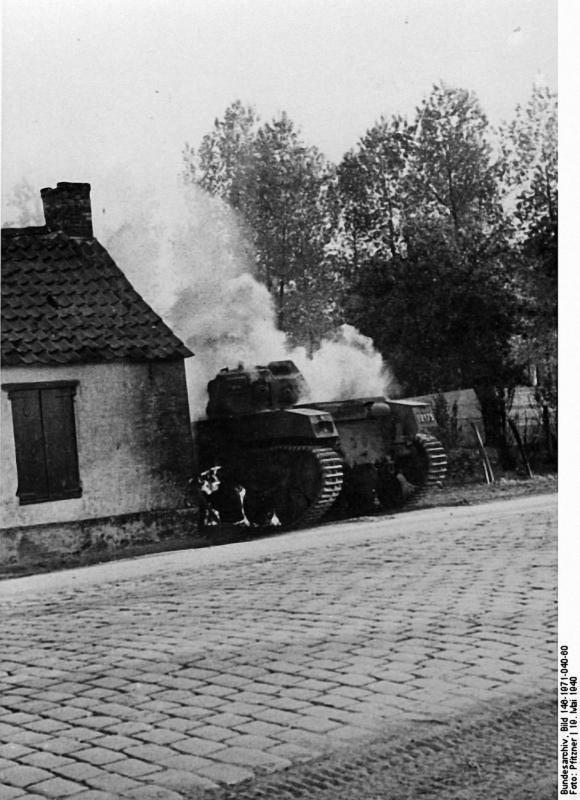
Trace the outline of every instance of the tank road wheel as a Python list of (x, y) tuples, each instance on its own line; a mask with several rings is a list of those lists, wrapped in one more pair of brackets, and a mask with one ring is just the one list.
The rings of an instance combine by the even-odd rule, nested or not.
[(342, 461), (336, 452), (330, 448), (303, 446), (275, 446), (268, 451), (273, 470), (277, 475), (277, 486), (274, 495), (274, 504), (276, 513), (284, 528), (308, 527), (319, 521), (333, 504), (341, 491), (343, 479)]
[(386, 508), (399, 508), (405, 505), (411, 505), (430, 491), (433, 487), (440, 486), (445, 477), (447, 469), (447, 456), (440, 442), (434, 437), (424, 434), (417, 434), (412, 444), (412, 452), (398, 459), (395, 464), (395, 474), (383, 480), (380, 495), (381, 504)]

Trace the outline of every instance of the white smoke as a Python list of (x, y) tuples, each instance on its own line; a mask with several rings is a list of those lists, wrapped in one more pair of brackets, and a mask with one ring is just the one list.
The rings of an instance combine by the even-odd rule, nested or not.
[(277, 329), (274, 302), (266, 288), (252, 276), (253, 258), (241, 222), (227, 205), (197, 188), (158, 178), (148, 186), (139, 185), (134, 176), (117, 172), (107, 187), (107, 200), (99, 202), (95, 186), (93, 192), (94, 232), (139, 292), (196, 355), (186, 363), (190, 408), (193, 418), (204, 416), (207, 399), (207, 383), (223, 367), (236, 368), (241, 362), (247, 367), (287, 358), (294, 360), (305, 376), (311, 392), (303, 400), (335, 400), (364, 396), (389, 394), (394, 385), (392, 377), (369, 339), (350, 326), (344, 326), (309, 359), (304, 348), (290, 348), (284, 333)]
[(291, 356), (303, 374), (309, 387), (309, 395), (303, 400), (321, 401), (340, 400), (374, 395), (391, 396), (397, 391), (396, 382), (370, 338), (363, 335), (353, 326), (345, 324), (340, 327), (333, 338), (324, 340), (319, 348), (310, 359), (302, 349), (292, 351)]

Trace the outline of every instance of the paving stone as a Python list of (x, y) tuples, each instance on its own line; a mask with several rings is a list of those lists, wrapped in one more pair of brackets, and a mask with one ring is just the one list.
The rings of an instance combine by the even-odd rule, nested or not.
[(135, 732), (135, 739), (141, 740), (147, 742), (160, 745), (170, 744), (184, 739), (184, 733), (179, 731), (175, 731), (165, 728), (158, 728), (147, 731)]
[(103, 770), (98, 767), (86, 762), (70, 761), (72, 762), (62, 765), (58, 765), (53, 768), (53, 771), (62, 776), (81, 783), (85, 783), (88, 778), (98, 776), (102, 774)]
[(168, 747), (150, 743), (146, 744), (141, 743), (129, 748), (124, 751), (127, 756), (155, 763), (163, 763), (164, 760), (175, 755), (176, 751)]
[(0, 779), (0, 796), (1, 800), (17, 800), (17, 798), (29, 798), (29, 794), (22, 789), (18, 787), (12, 786), (2, 783), (1, 778)]
[(219, 697), (230, 697), (237, 692), (237, 689), (232, 687), (214, 684), (208, 684), (206, 685), (201, 685), (195, 689), (197, 695), (198, 694), (205, 695), (203, 694), (213, 695)]
[(200, 768), (199, 772), (203, 776), (218, 784), (224, 784), (229, 786), (238, 785), (250, 780), (254, 777), (254, 772), (235, 765), (222, 763)]
[(135, 708), (117, 703), (109, 702), (100, 704), (94, 709), (94, 713), (103, 717), (104, 718), (113, 718), (114, 720), (112, 724), (116, 724), (116, 722), (125, 720), (129, 721), (137, 718), (140, 712)]
[(264, 683), (263, 681), (255, 681), (249, 682), (244, 686), (243, 692), (238, 695), (239, 699), (245, 698), (251, 695), (261, 697), (264, 695), (276, 695), (279, 691), (278, 687), (268, 683)]
[(300, 683), (302, 679), (300, 676), (292, 675), (282, 672), (268, 674), (262, 677), (262, 683), (271, 684), (275, 686), (290, 687)]
[(296, 723), (295, 728), (300, 728), (315, 733), (325, 733), (339, 727), (339, 723), (334, 721), (309, 714), (308, 715), (302, 714), (299, 722)]
[[(186, 795), (203, 790), (210, 790), (217, 789), (219, 785), (207, 778), (192, 774), (188, 771), (169, 769), (156, 774), (153, 779), (155, 784), (169, 788), (181, 795)], [(207, 762), (206, 766), (211, 764), (211, 762)]]
[[(96, 699), (103, 700), (110, 696), (114, 693), (109, 690), (99, 688), (95, 688), (84, 692), (84, 696), (90, 698)], [(66, 699), (66, 694), (65, 696), (61, 699)]]
[(238, 747), (227, 747), (212, 755), (212, 758), (224, 763), (242, 766), (262, 769), (268, 771), (274, 771), (287, 768), (291, 766), (291, 762), (286, 759), (281, 758), (264, 751), (253, 749)]
[(300, 686), (301, 687), (293, 687), (286, 690), (285, 695), (292, 698), (299, 700), (311, 701), (315, 699), (319, 696), (320, 692)]
[(31, 699), (27, 699), (20, 704), (20, 708), (25, 711), (32, 714), (41, 714), (54, 709), (60, 708), (51, 702)]
[(22, 744), (12, 744), (12, 742), (8, 742), (5, 744), (0, 745), (0, 758), (6, 758), (10, 761), (15, 761), (24, 756), (28, 756), (32, 753), (36, 752), (35, 750)]
[[(356, 708), (359, 702), (351, 698), (340, 695), (331, 694), (323, 696), (319, 701), (323, 706), (344, 709)], [(301, 710), (304, 710), (305, 706), (301, 706)]]
[(194, 667), (188, 667), (188, 668), (180, 670), (179, 677), (185, 677), (190, 678), (197, 679), (202, 681), (214, 678), (219, 674), (212, 670), (212, 671)]
[(48, 780), (38, 783), (30, 787), (32, 791), (34, 791), (41, 795), (60, 800), (83, 791), (84, 787), (80, 784), (57, 777), (53, 777)]
[(59, 755), (54, 754), (50, 752), (37, 752), (21, 758), (22, 763), (37, 767), (42, 769), (53, 770), (57, 767), (66, 765), (72, 763), (72, 759)]
[(87, 747), (87, 742), (77, 740), (73, 738), (62, 737), (48, 740), (42, 743), (42, 749), (57, 754), (65, 755), (74, 753)]
[(92, 741), (98, 739), (104, 735), (105, 731), (92, 728), (86, 728), (82, 726), (75, 725), (69, 729), (60, 731), (58, 736), (72, 738), (81, 742)]
[(39, 732), (54, 733), (69, 729), (70, 726), (66, 723), (50, 719), (42, 719), (26, 724), (26, 728), (34, 732)]
[(373, 679), (367, 675), (353, 672), (351, 673), (335, 673), (335, 677), (334, 680), (341, 684), (357, 687), (362, 687), (372, 683)]
[(16, 744), (21, 744), (27, 746), (39, 747), (41, 742), (42, 743), (50, 739), (50, 735), (46, 733), (40, 733), (23, 729), (11, 737), (11, 743)]
[(138, 746), (141, 743), (136, 739), (125, 736), (114, 734), (106, 734), (98, 738), (98, 746), (117, 751), (125, 751), (129, 748)]
[(200, 725), (195, 730), (196, 736), (204, 739), (208, 739), (216, 742), (220, 742), (232, 735), (230, 729), (213, 725)]
[(258, 713), (256, 716), (258, 720), (282, 726), (291, 727), (296, 727), (300, 722), (301, 716), (297, 713), (272, 708)]
[(183, 733), (193, 730), (197, 725), (196, 719), (192, 719), (177, 717), (170, 717), (159, 722), (160, 727)]
[(91, 728), (98, 730), (105, 730), (112, 725), (116, 724), (120, 721), (119, 718), (107, 716), (96, 715), (82, 718), (80, 722), (84, 727)]
[(205, 758), (188, 754), (180, 754), (171, 757), (164, 760), (163, 765), (169, 769), (173, 770), (189, 772), (196, 772), (203, 767), (211, 766), (213, 762), (209, 758)]
[(236, 733), (232, 735), (233, 731), (229, 731), (229, 738), (225, 739), (224, 744), (231, 747), (242, 747), (251, 749), (264, 750), (271, 749), (280, 743), (278, 740), (266, 737), (247, 734), (242, 734)]
[(95, 765), (101, 765), (110, 764), (114, 762), (125, 758), (124, 754), (96, 746), (88, 749), (78, 750), (75, 753), (75, 758), (85, 761)]
[(0, 723), (0, 741), (4, 741), (11, 742), (14, 735), (21, 732), (21, 728), (18, 726), (1, 722)]
[(117, 772), (126, 777), (133, 778), (139, 778), (150, 774), (162, 768), (159, 765), (137, 759), (129, 758), (124, 758), (107, 765), (107, 769), (111, 771)]
[(205, 756), (216, 752), (223, 748), (223, 745), (217, 742), (194, 737), (192, 737), (178, 742), (174, 743), (173, 748), (178, 751), (192, 755)]
[(152, 732), (153, 728), (145, 723), (132, 721), (123, 722), (110, 726), (106, 729), (108, 733), (130, 737), (134, 735), (137, 737), (147, 732)]
[[(222, 708), (227, 702), (226, 698), (221, 697), (217, 697), (213, 695), (206, 695), (196, 694), (194, 700), (195, 706), (201, 708), (209, 709)], [(190, 696), (188, 702), (192, 700)]]
[(233, 713), (220, 713), (216, 714), (213, 714), (205, 718), (205, 721), (211, 725), (221, 728), (232, 728), (250, 721), (250, 717)]
[(119, 774), (103, 771), (100, 775), (88, 777), (85, 781), (89, 786), (99, 790), (112, 793), (118, 795), (130, 790), (142, 787), (142, 784), (137, 781)]
[(49, 771), (34, 767), (25, 765), (6, 768), (0, 772), (0, 780), (9, 785), (24, 788), (52, 777)]
[[(307, 701), (302, 700), (302, 701), (286, 697), (274, 696), (269, 699), (268, 703), (271, 708), (287, 711), (297, 711), (304, 708), (308, 705)], [(256, 716), (255, 712), (252, 716)], [(258, 709), (259, 711), (264, 709)]]
[(66, 707), (50, 709), (50, 711), (45, 711), (44, 713), (54, 720), (59, 720), (65, 722), (69, 722), (86, 716), (86, 712), (82, 709), (71, 706), (66, 706)]
[(221, 714), (232, 714), (243, 717), (248, 721), (256, 712), (265, 708), (268, 707), (261, 704), (255, 703), (232, 701), (230, 700), (222, 712), (222, 710), (218, 710), (210, 713), (212, 718)]
[(96, 678), (91, 680), (92, 685), (99, 688), (109, 689), (113, 690), (124, 687), (128, 684), (128, 681), (113, 677), (106, 676), (108, 677)]
[(20, 712), (21, 713), (12, 713), (4, 717), (3, 720), (6, 724), (16, 726), (24, 725), (28, 726), (35, 723), (41, 722), (42, 718), (38, 717), (37, 715)]
[(288, 729), (280, 725), (262, 721), (256, 720), (251, 722), (242, 724), (236, 728), (237, 732), (277, 739)]
[(241, 688), (245, 689), (248, 685), (252, 684), (252, 678), (238, 674), (228, 674), (215, 673), (211, 680), (213, 684), (236, 689)]
[[(195, 720), (204, 719), (216, 713), (222, 713), (220, 708), (215, 709), (203, 708), (195, 705), (188, 707), (182, 705), (174, 716), (183, 719)], [(173, 714), (169, 719), (174, 718)]]

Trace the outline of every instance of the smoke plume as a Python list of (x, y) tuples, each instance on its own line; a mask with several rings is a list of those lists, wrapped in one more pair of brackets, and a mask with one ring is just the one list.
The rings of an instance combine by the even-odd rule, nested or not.
[(101, 214), (94, 214), (95, 233), (134, 286), (192, 351), (196, 357), (186, 360), (189, 399), (192, 418), (199, 418), (205, 414), (208, 381), (223, 367), (252, 366), (286, 358), (293, 359), (305, 377), (311, 393), (302, 400), (333, 400), (364, 396), (389, 394), (393, 389), (393, 380), (372, 342), (350, 326), (344, 326), (309, 359), (303, 348), (290, 348), (284, 333), (277, 329), (274, 303), (266, 287), (252, 276), (253, 258), (242, 223), (225, 203), (206, 194), (200, 188), (159, 180), (148, 186), (138, 186), (133, 176), (117, 174), (107, 188), (107, 202), (96, 202), (96, 186), (93, 191), (93, 208), (102, 208)]

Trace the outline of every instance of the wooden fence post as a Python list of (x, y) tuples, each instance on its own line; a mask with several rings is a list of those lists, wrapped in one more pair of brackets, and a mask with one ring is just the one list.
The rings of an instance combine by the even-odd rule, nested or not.
[(524, 464), (525, 469), (528, 477), (533, 478), (533, 474), (519, 431), (515, 422), (512, 418), (508, 418), (508, 423), (511, 429), (515, 439)]
[(495, 482), (494, 476), (490, 461), (482, 440), (481, 435), (475, 422), (470, 422), (475, 433), (478, 444), (478, 448), (482, 459), (486, 481), (489, 484)]

